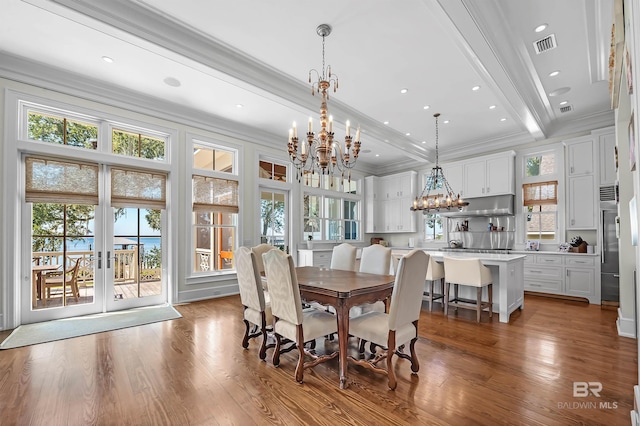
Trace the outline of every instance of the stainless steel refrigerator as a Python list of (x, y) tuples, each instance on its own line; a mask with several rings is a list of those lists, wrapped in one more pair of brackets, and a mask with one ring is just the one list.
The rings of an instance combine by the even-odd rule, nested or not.
[(619, 302), (619, 262), (618, 239), (616, 233), (616, 224), (617, 210), (601, 210), (602, 232), (602, 244), (601, 259), (602, 263), (601, 268), (601, 301)]

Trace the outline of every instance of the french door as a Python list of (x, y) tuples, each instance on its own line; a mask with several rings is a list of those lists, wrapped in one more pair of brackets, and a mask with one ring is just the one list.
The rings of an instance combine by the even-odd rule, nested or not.
[(278, 190), (260, 187), (260, 242), (272, 245), (288, 253), (290, 245), (288, 229), (288, 191)]
[[(96, 186), (100, 193), (110, 195), (83, 199), (73, 194), (67, 195), (47, 196), (45, 186), (52, 181), (77, 180), (73, 173), (85, 166), (72, 161), (37, 159), (26, 159), (27, 178), (26, 201), (23, 205), (22, 262), (26, 284), (21, 286), (21, 320), (23, 324), (165, 303), (167, 299), (166, 270), (166, 246), (163, 234), (167, 227), (163, 204), (153, 200), (160, 191), (164, 197), (164, 176), (150, 173), (87, 164), (95, 169)], [(30, 172), (36, 182), (39, 174), (46, 177), (42, 183), (30, 183)], [(139, 194), (153, 194), (150, 198)]]

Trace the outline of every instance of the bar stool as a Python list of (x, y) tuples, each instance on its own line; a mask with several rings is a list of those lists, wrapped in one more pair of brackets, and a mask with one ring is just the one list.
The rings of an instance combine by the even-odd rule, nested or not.
[[(492, 275), (490, 269), (482, 264), (478, 258), (460, 258), (444, 257), (445, 283), (444, 307), (446, 316), (448, 313), (448, 307), (472, 309), (476, 310), (477, 314), (477, 322), (480, 322), (481, 314), (482, 310), (488, 309), (489, 313), (489, 317), (492, 317)], [(462, 285), (476, 287), (476, 301), (458, 298), (458, 285)], [(483, 287), (488, 287), (488, 301), (482, 301), (482, 291)], [(450, 285), (454, 283), (454, 296), (452, 300), (450, 297)]]
[(426, 275), (425, 281), (428, 281), (429, 290), (423, 292), (423, 295), (426, 296), (429, 304), (429, 310), (432, 311), (433, 301), (440, 299), (443, 299), (443, 306), (445, 305), (444, 300), (444, 294), (438, 294), (434, 293), (434, 287), (435, 281), (440, 280), (442, 292), (444, 293), (445, 281), (444, 282), (445, 275), (444, 264), (437, 262), (434, 258), (430, 256), (429, 259), (429, 263)]

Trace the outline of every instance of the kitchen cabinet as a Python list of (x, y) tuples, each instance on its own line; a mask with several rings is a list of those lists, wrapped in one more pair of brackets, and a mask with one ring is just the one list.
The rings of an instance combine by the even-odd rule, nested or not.
[(392, 175), (386, 176), (378, 178), (378, 190), (373, 203), (366, 199), (367, 209), (371, 204), (373, 211), (371, 221), (373, 228), (368, 227), (366, 232), (385, 233), (405, 233), (416, 232), (416, 213), (410, 210), (412, 204), (415, 196), (419, 195), (416, 188), (417, 172), (413, 171)]
[(381, 232), (382, 230), (380, 223), (381, 214), (377, 212), (381, 209), (381, 204), (379, 194), (379, 178), (375, 176), (366, 176), (364, 182), (365, 210), (364, 214), (365, 226), (365, 232), (370, 233)]
[[(461, 191), (461, 195), (465, 198), (471, 198), (510, 194), (515, 194), (514, 165), (514, 151), (505, 153), (477, 158), (468, 161), (462, 162), (462, 190), (458, 189), (454, 185), (450, 179), (448, 174), (445, 174), (454, 191)], [(445, 170), (449, 170), (450, 166), (447, 166)]]
[(611, 131), (598, 137), (600, 156), (599, 154), (600, 186), (610, 186), (615, 185), (617, 177), (615, 162), (615, 156), (616, 142), (614, 130)]
[(570, 230), (591, 229), (596, 229), (597, 225), (596, 214), (597, 189), (594, 156), (594, 138), (590, 136), (565, 141), (567, 159), (565, 172), (567, 179), (567, 193), (566, 197), (567, 203), (567, 218), (566, 229)]
[(464, 172), (462, 163), (457, 163), (453, 164), (449, 164), (441, 167), (444, 175), (451, 187), (453, 191), (457, 191), (455, 195), (459, 195), (464, 198), (466, 195), (464, 192)]
[(598, 255), (587, 255), (564, 253), (545, 254), (527, 253), (524, 268), (524, 288), (528, 291), (587, 298), (591, 304), (600, 304), (600, 285), (599, 281), (600, 271), (600, 265)]
[(326, 268), (330, 268), (332, 253), (332, 249), (319, 250), (299, 249), (298, 252), (298, 266), (312, 266)]

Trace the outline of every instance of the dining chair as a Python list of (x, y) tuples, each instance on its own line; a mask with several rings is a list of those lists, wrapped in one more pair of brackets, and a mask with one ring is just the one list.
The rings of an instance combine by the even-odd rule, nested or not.
[[(301, 384), (303, 380), (304, 369), (310, 368), (320, 363), (336, 357), (339, 352), (319, 356), (306, 349), (305, 343), (313, 341), (319, 337), (326, 336), (337, 332), (337, 321), (336, 316), (323, 310), (313, 309), (302, 309), (300, 292), (292, 256), (278, 250), (272, 250), (265, 253), (263, 257), (271, 298), (271, 306), (273, 318), (273, 329), (276, 340), (276, 346), (273, 355), (273, 366), (279, 366), (282, 340), (287, 339), (293, 342), (299, 353), (295, 373), (295, 380)], [(313, 360), (305, 363), (305, 356), (309, 356)]]
[[(475, 309), (477, 314), (477, 322), (480, 322), (482, 310), (488, 309), (489, 313), (489, 317), (492, 317), (493, 296), (492, 283), (492, 274), (490, 269), (482, 264), (480, 260), (476, 258), (468, 258), (464, 259), (448, 257), (444, 256), (444, 261), (445, 277), (444, 312), (447, 316), (449, 307), (471, 309)], [(476, 288), (476, 299), (475, 303), (466, 299), (462, 299), (458, 297), (458, 285), (472, 286)], [(488, 290), (488, 301), (482, 301), (482, 290), (485, 286)], [(450, 284), (454, 284), (454, 298), (450, 297)]]
[(78, 257), (72, 269), (63, 274), (48, 274), (43, 276), (44, 278), (42, 284), (45, 295), (43, 299), (43, 303), (46, 307), (46, 301), (51, 298), (51, 288), (58, 287), (63, 287), (63, 299), (66, 297), (67, 286), (71, 291), (71, 293), (77, 303), (79, 299), (79, 289), (77, 283), (80, 264), (82, 259)]
[(355, 271), (357, 248), (349, 243), (343, 243), (333, 247), (332, 255), (331, 259), (330, 268), (333, 269)]
[[(356, 363), (378, 373), (387, 375), (389, 389), (394, 390), (397, 385), (392, 359), (394, 354), (411, 362), (411, 369), (414, 374), (419, 371), (419, 362), (415, 350), (415, 344), (418, 339), (418, 325), (422, 304), (422, 295), (424, 288), (424, 282), (430, 256), (421, 250), (413, 250), (400, 259), (392, 293), (390, 305), (388, 313), (371, 311), (350, 320), (349, 329), (350, 334), (361, 339), (369, 341), (382, 348), (371, 360), (349, 358)], [(410, 355), (403, 353), (405, 343), (409, 343)], [(386, 368), (382, 368), (377, 365), (382, 361), (386, 361)]]
[[(425, 280), (428, 284), (428, 291), (426, 288), (423, 295), (426, 296), (429, 304), (429, 310), (432, 311), (433, 303), (436, 300), (443, 299), (443, 308), (444, 306), (444, 296), (445, 276), (445, 272), (443, 263), (438, 262), (432, 257), (430, 257)], [(435, 282), (440, 280), (442, 293), (435, 293)]]
[[(272, 323), (272, 315), (269, 297), (269, 293), (264, 291), (261, 278), (258, 271), (257, 258), (254, 252), (250, 249), (246, 247), (239, 247), (236, 253), (236, 259), (237, 277), (239, 286), (241, 302), (244, 308), (243, 313), (243, 320), (245, 324), (245, 332), (242, 341), (242, 347), (248, 349), (250, 339), (262, 336), (262, 341), (259, 352), (259, 358), (263, 361), (266, 357), (266, 349), (274, 345), (267, 345), (267, 333)], [(253, 323), (253, 330), (250, 329)]]
[[(359, 272), (385, 275), (391, 274), (391, 249), (378, 244), (373, 244), (362, 249)], [(362, 312), (371, 309), (385, 313), (386, 307), (385, 302), (379, 301), (372, 304), (365, 304), (354, 307), (351, 311), (352, 316), (358, 315), (358, 311)]]
[(268, 251), (276, 249), (278, 248), (269, 244), (262, 243), (258, 245), (251, 248), (255, 255), (257, 267), (258, 274), (262, 277), (261, 281), (264, 289), (267, 290), (267, 281), (265, 277), (264, 278), (265, 273), (265, 269), (262, 255)]

